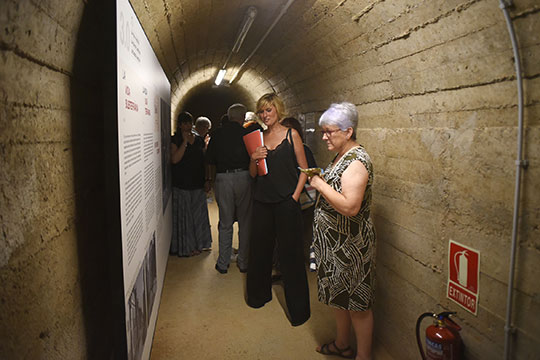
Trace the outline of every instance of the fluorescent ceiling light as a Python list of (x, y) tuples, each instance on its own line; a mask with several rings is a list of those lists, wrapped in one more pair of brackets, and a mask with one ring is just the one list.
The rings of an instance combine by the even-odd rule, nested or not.
[(242, 27), (240, 29), (233, 47), (232, 52), (238, 53), (247, 34), (257, 14), (257, 10), (255, 6), (250, 6), (247, 10), (244, 18)]
[(220, 85), (226, 73), (226, 69), (220, 69), (215, 80), (215, 85), (218, 86)]
[(229, 84), (233, 84), (232, 83), (236, 78), (239, 74), (239, 68), (233, 75), (229, 81)]

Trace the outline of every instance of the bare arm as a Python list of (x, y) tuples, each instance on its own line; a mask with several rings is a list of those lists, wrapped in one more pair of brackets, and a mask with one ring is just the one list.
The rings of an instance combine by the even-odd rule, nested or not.
[[(294, 151), (298, 165), (302, 168), (307, 168), (307, 162), (304, 148), (301, 137), (296, 130), (292, 129), (291, 133), (292, 135), (294, 146)], [(303, 189), (307, 179), (307, 175), (301, 172), (294, 192), (292, 196), (294, 200), (298, 202), (301, 193)]]
[(266, 158), (268, 149), (264, 146), (260, 146), (262, 147), (257, 147), (253, 153), (251, 154), (249, 168), (250, 176), (254, 178), (257, 176), (257, 164), (259, 160)]
[(171, 161), (174, 165), (181, 161), (185, 153), (185, 151), (187, 147), (187, 139), (184, 139), (182, 143), (179, 147), (175, 144), (171, 142)]
[(251, 177), (254, 178), (257, 176), (257, 165), (256, 160), (252, 159), (250, 159), (249, 168), (249, 172)]
[(205, 189), (205, 192), (209, 192), (212, 187), (215, 180), (216, 174), (216, 166), (212, 164), (206, 164), (205, 169), (206, 174), (205, 178), (206, 178), (204, 189)]
[(320, 177), (316, 176), (312, 177), (310, 182), (313, 187), (318, 190), (331, 206), (344, 216), (355, 216), (359, 211), (361, 206), (369, 176), (365, 166), (359, 161), (353, 161), (344, 172), (341, 177), (342, 193), (337, 192)]
[(185, 154), (186, 149), (188, 145), (189, 144), (193, 144), (195, 139), (195, 137), (191, 131), (190, 130), (186, 132), (182, 131), (182, 142), (179, 147), (175, 145), (177, 144), (172, 143), (171, 146), (171, 162), (174, 164), (180, 162)]
[(216, 166), (213, 164), (207, 164), (205, 168), (206, 172), (206, 180), (215, 181), (216, 175)]

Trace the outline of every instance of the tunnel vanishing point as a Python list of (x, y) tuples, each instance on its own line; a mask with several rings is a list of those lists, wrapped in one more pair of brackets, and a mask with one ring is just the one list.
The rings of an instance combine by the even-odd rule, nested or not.
[[(426, 311), (457, 310), (468, 359), (502, 359), (505, 326), (510, 326), (512, 359), (538, 359), (540, 355), (540, 69), (540, 3), (536, 0), (514, 0), (508, 8), (517, 39), (523, 83), (523, 156), (529, 164), (522, 172), (517, 210), (514, 204), (518, 135), (518, 100), (515, 58), (505, 18), (497, 0), (295, 0), (134, 0), (130, 1), (171, 84), (172, 117), (185, 108), (215, 120), (233, 102), (243, 102), (251, 111), (260, 95), (275, 91), (284, 101), (290, 114), (303, 120), (307, 128), (316, 128), (319, 115), (333, 102), (354, 102), (360, 115), (357, 136), (372, 157), (374, 166), (373, 215), (378, 237), (376, 263), (375, 337), (395, 359), (418, 359), (413, 330), (417, 316)], [(1, 0), (0, 9), (0, 359), (109, 359), (113, 353), (114, 306), (109, 300), (117, 281), (106, 265), (108, 220), (106, 216), (107, 190), (103, 180), (109, 161), (103, 112), (106, 101), (99, 80), (108, 75), (104, 69), (107, 33), (103, 31), (110, 5), (104, 0)], [(476, 317), (447, 299), (448, 249), (450, 239), (470, 247), (481, 253), (479, 303)], [(505, 324), (514, 214), (519, 211), (510, 325)], [(247, 7), (256, 6), (258, 15), (239, 52), (230, 52)], [(306, 137), (320, 164), (327, 164), (331, 156), (313, 132)], [(224, 62), (229, 69), (220, 88), (212, 84)], [(249, 56), (282, 11), (281, 17), (256, 51)], [(236, 69), (240, 74), (229, 84)]]

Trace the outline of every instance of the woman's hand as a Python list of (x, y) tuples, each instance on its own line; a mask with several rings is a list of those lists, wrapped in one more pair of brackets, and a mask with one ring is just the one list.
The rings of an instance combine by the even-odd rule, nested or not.
[(267, 157), (268, 149), (264, 146), (260, 146), (262, 147), (257, 147), (253, 153), (251, 154), (250, 159), (251, 159), (249, 167), (250, 176), (254, 179), (257, 175), (258, 171), (257, 172), (258, 161)]
[(195, 136), (191, 130), (190, 128), (189, 130), (183, 131), (182, 132), (183, 141), (187, 147), (187, 143), (192, 144), (193, 144), (195, 137)]
[(315, 175), (311, 177), (308, 177), (308, 180), (311, 186), (313, 186), (316, 190), (320, 192), (321, 186), (322, 183), (326, 184), (326, 183), (319, 175)]
[(257, 161), (261, 159), (263, 159), (267, 157), (268, 150), (267, 149), (265, 146), (260, 146), (262, 147), (257, 147), (253, 153), (251, 154), (251, 158), (253, 161)]
[(310, 183), (327, 201), (334, 209), (343, 215), (348, 216), (353, 216), (357, 214), (361, 207), (369, 175), (367, 169), (360, 161), (357, 160), (352, 162), (343, 173), (341, 177), (341, 192), (336, 191), (319, 176), (312, 176)]

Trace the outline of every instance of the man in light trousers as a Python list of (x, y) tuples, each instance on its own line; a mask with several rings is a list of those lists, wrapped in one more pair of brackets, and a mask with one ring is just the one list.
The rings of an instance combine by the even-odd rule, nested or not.
[(233, 232), (233, 224), (237, 219), (239, 230), (238, 236), (239, 242), (238, 247), (237, 266), (241, 272), (246, 272), (248, 267), (248, 259), (252, 198), (252, 179), (249, 174), (248, 168), (250, 159), (243, 141), (243, 137), (247, 132), (242, 125), (245, 119), (246, 107), (240, 103), (229, 106), (228, 113), (229, 121), (215, 131), (210, 140), (206, 156), (208, 164), (216, 169), (209, 174), (215, 174), (215, 178), (211, 175), (209, 180), (213, 181), (213, 186), (219, 213), (219, 254), (215, 269), (222, 274), (227, 273), (231, 259)]

